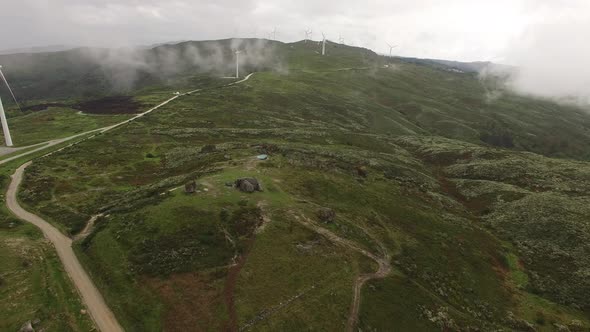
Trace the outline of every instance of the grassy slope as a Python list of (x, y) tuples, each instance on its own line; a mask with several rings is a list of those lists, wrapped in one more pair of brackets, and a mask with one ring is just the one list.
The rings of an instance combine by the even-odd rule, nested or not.
[[(442, 139), (420, 139), (417, 135), (438, 134), (470, 142), (481, 142), (482, 133), (511, 136), (514, 147), (549, 154), (586, 158), (585, 136), (588, 117), (576, 109), (557, 119), (557, 105), (507, 94), (490, 104), (485, 104), (485, 91), (477, 78), (399, 62), (392, 68), (380, 68), (384, 60), (373, 55), (330, 45), (328, 52), (342, 52), (340, 57), (315, 57), (310, 45), (298, 45), (280, 50), (290, 65), (288, 73), (259, 73), (242, 86), (208, 90), (182, 98), (129, 126), (55, 155), (28, 171), (20, 199), (52, 220), (76, 232), (88, 216), (107, 209), (111, 216), (101, 220), (93, 235), (81, 243), (78, 252), (126, 328), (139, 331), (166, 329), (231, 327), (234, 313), (237, 327), (253, 323), (256, 329), (341, 329), (346, 323), (354, 275), (374, 269), (373, 263), (353, 252), (331, 243), (300, 225), (297, 217), (305, 216), (314, 219), (318, 206), (329, 206), (338, 212), (336, 222), (325, 227), (377, 254), (381, 243), (393, 256), (394, 274), (383, 280), (371, 281), (363, 290), (360, 327), (383, 330), (394, 324), (408, 330), (477, 326), (485, 328), (518, 327), (524, 319), (543, 329), (575, 319), (586, 320), (581, 300), (568, 308), (530, 294), (539, 283), (528, 275), (559, 279), (539, 265), (545, 254), (529, 255), (522, 246), (505, 244), (512, 219), (498, 216), (488, 202), (465, 200), (470, 181), (483, 179), (496, 182), (485, 194), (494, 196), (512, 184), (501, 162), (506, 151)], [(266, 191), (246, 196), (226, 187), (225, 182), (251, 174), (261, 179)], [(194, 177), (208, 190), (189, 197), (179, 191), (160, 195)], [(552, 139), (544, 128), (558, 129), (567, 126), (569, 134), (558, 137), (569, 142), (556, 152), (541, 142)], [(572, 170), (587, 164), (543, 159), (562, 172), (561, 179), (580, 181)], [(272, 220), (262, 231), (254, 235), (240, 227), (255, 220), (258, 212)], [(465, 146), (486, 152), (498, 164), (474, 165)], [(545, 191), (560, 193), (556, 187), (563, 182), (548, 175)], [(271, 161), (256, 164), (254, 156), (262, 151), (271, 154)], [(537, 294), (559, 302), (561, 294), (541, 289)], [(494, 236), (479, 223), (489, 220), (502, 239)], [(525, 173), (537, 163), (534, 158), (520, 163)], [(200, 153), (205, 144), (216, 144), (218, 152)], [(517, 236), (542, 242), (524, 228)], [(474, 172), (480, 169), (498, 173), (489, 178)], [(512, 200), (524, 197), (518, 189), (510, 189)], [(509, 159), (526, 158), (532, 154), (514, 152)], [(237, 266), (227, 268), (236, 252), (240, 258)], [(366, 168), (369, 177), (359, 176), (358, 167)], [(542, 168), (533, 178), (552, 173)]]
[[(9, 118), (9, 122), (11, 134), (15, 146), (25, 146), (43, 142), (54, 139), (66, 137), (120, 122), (128, 118), (128, 115), (89, 115), (81, 114), (76, 110), (68, 108), (49, 108), (48, 110), (25, 114), (21, 115), (15, 111), (11, 115), (18, 115)], [(3, 133), (0, 139), (4, 140)]]
[(2, 281), (0, 288), (0, 296), (3, 300), (0, 306), (0, 330), (17, 331), (25, 322), (39, 319), (40, 323), (34, 327), (58, 331), (77, 331), (90, 330), (93, 324), (88, 316), (80, 313), (83, 308), (76, 293), (57, 256), (52, 247), (33, 226), (16, 223), (11, 227), (3, 222), (2, 229), (0, 233), (0, 277)]

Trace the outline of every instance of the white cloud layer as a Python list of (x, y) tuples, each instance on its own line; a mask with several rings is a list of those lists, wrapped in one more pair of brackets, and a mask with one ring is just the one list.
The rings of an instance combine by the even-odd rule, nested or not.
[(264, 0), (220, 0), (214, 1), (192, 0), (33, 0), (5, 1), (0, 11), (0, 49), (61, 44), (68, 45), (103, 46), (144, 45), (167, 41), (216, 39), (234, 37), (253, 37), (266, 38), (273, 28), (277, 27), (277, 40), (292, 41), (303, 39), (305, 28), (311, 28), (317, 40), (323, 31), (328, 38), (337, 41), (341, 35), (346, 43), (370, 48), (381, 53), (389, 53), (387, 42), (399, 45), (395, 52), (399, 55), (468, 61), (488, 60), (516, 65), (522, 70), (514, 82), (515, 86), (528, 92), (546, 95), (590, 95), (588, 86), (590, 50), (584, 38), (590, 34), (590, 0), (413, 0), (322, 1)]

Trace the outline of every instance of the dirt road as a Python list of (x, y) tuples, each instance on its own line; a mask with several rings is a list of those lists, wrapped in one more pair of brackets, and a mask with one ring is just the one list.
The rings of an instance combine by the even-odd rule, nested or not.
[(352, 241), (340, 237), (334, 233), (318, 225), (314, 222), (304, 217), (300, 219), (297, 215), (296, 218), (302, 225), (311, 229), (317, 233), (323, 236), (332, 242), (356, 251), (369, 258), (375, 261), (379, 266), (377, 271), (373, 273), (360, 275), (355, 281), (353, 288), (353, 300), (350, 311), (347, 326), (347, 331), (352, 332), (354, 329), (358, 321), (358, 314), (360, 306), (361, 292), (363, 285), (370, 280), (383, 278), (390, 274), (392, 268), (390, 262), (390, 256), (384, 247), (380, 244), (384, 253), (384, 257), (379, 257), (368, 251), (360, 247)]
[(19, 204), (17, 200), (17, 192), (22, 179), (25, 168), (31, 164), (31, 161), (19, 167), (15, 172), (13, 176), (6, 195), (6, 202), (9, 209), (19, 218), (33, 224), (42, 230), (46, 238), (50, 240), (55, 247), (59, 257), (62, 262), (67, 273), (75, 285), (84, 301), (90, 314), (98, 327), (102, 331), (115, 332), (124, 331), (106, 304), (103, 298), (79, 262), (72, 248), (72, 240), (50, 224), (39, 217), (23, 209)]
[(349, 318), (347, 326), (347, 331), (352, 332), (357, 324), (358, 320), (362, 286), (368, 281), (374, 279), (379, 279), (384, 278), (389, 275), (391, 271), (391, 267), (389, 263), (389, 257), (384, 257), (386, 258), (381, 258), (376, 261), (379, 266), (378, 270), (374, 273), (370, 274), (365, 274), (358, 276), (353, 287), (353, 301), (349, 315)]

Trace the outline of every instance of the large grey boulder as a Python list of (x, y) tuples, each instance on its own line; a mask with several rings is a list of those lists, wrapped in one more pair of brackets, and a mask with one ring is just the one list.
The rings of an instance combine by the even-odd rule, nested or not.
[(260, 183), (257, 179), (253, 178), (240, 178), (235, 181), (235, 185), (240, 191), (250, 193), (257, 191), (262, 191), (262, 187)]

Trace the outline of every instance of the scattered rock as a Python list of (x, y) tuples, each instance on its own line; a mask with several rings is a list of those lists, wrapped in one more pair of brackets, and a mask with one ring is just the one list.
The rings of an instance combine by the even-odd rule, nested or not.
[(240, 191), (250, 193), (257, 191), (262, 191), (262, 187), (260, 183), (257, 179), (253, 178), (240, 178), (235, 181), (235, 185)]
[(226, 181), (225, 186), (229, 187), (233, 187), (234, 185), (234, 183), (232, 182), (227, 182)]
[(226, 154), (224, 156), (225, 161), (226, 160), (231, 160), (232, 159), (231, 156), (232, 155)]
[(197, 185), (195, 181), (193, 180), (194, 181), (190, 181), (185, 184), (185, 192), (190, 194), (195, 193)]
[(325, 223), (332, 223), (334, 220), (336, 215), (335, 211), (330, 208), (323, 207), (319, 209), (318, 208), (317, 215), (319, 219), (319, 220)]
[(572, 320), (571, 322), (567, 324), (568, 329), (573, 332), (583, 331), (587, 331), (587, 330), (583, 323), (579, 320)]
[(88, 312), (84, 309), (81, 309), (80, 312), (80, 314), (84, 315)]
[(355, 169), (357, 175), (361, 177), (366, 178), (368, 174), (368, 171), (366, 167), (361, 165), (362, 166), (357, 166)]
[(28, 322), (24, 323), (19, 331), (20, 332), (35, 332), (34, 327), (33, 329), (31, 321), (26, 321)]
[(507, 320), (511, 327), (520, 331), (534, 332), (537, 331), (537, 330), (533, 324), (523, 319), (516, 318), (512, 312), (508, 311), (507, 314)]
[(208, 144), (202, 147), (200, 152), (203, 153), (209, 153), (216, 152), (217, 150), (216, 146), (211, 144)]
[(553, 326), (555, 330), (555, 331), (562, 332), (571, 332), (571, 330), (566, 326), (558, 323), (554, 323)]
[(268, 159), (268, 155), (264, 154), (260, 154), (262, 155), (258, 155), (257, 158), (259, 160), (266, 160)]

